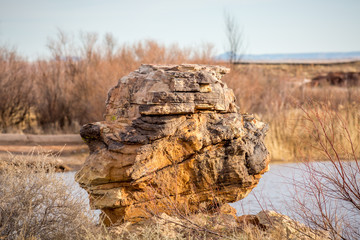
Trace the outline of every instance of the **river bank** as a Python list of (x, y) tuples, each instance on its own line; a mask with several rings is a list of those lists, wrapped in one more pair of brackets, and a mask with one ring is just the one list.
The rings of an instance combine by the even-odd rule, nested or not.
[(0, 159), (6, 160), (10, 157), (9, 153), (15, 155), (22, 155), (22, 159), (26, 161), (33, 161), (33, 156), (47, 154), (56, 156), (57, 161), (56, 166), (64, 171), (75, 171), (79, 170), (85, 161), (88, 154), (88, 147), (82, 140), (79, 134), (44, 135), (24, 134), (0, 134)]

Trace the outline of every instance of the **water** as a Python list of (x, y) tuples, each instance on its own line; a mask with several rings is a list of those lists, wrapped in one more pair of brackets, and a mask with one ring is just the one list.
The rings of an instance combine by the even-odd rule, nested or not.
[[(354, 226), (356, 225), (360, 226), (360, 220), (359, 209), (347, 201), (339, 200), (344, 196), (338, 195), (339, 192), (335, 185), (321, 176), (332, 176), (333, 179), (340, 175), (336, 171), (335, 167), (341, 168), (338, 164), (333, 164), (330, 162), (315, 162), (310, 164), (312, 170), (310, 172), (305, 164), (299, 163), (271, 164), (269, 172), (265, 173), (259, 183), (247, 197), (235, 203), (229, 204), (236, 209), (238, 215), (255, 214), (264, 209), (271, 210), (287, 215), (294, 219), (302, 222), (307, 221), (299, 215), (305, 216), (304, 213), (312, 215), (312, 214), (320, 216), (319, 203), (321, 204), (323, 210), (326, 210), (329, 217), (334, 221), (338, 221), (343, 227), (348, 223)], [(347, 183), (353, 184), (351, 188), (356, 190), (352, 197), (358, 205), (360, 199), (355, 195), (359, 193), (360, 181), (360, 170), (354, 161), (343, 161), (341, 164), (348, 178)], [(316, 191), (310, 192), (315, 189), (313, 183), (317, 186), (321, 186), (323, 195), (316, 195), (318, 199), (315, 198), (313, 193), (319, 193)], [(306, 209), (300, 207), (297, 202), (296, 197), (300, 199), (302, 203), (305, 203)]]
[(84, 202), (86, 207), (85, 211), (89, 213), (90, 216), (94, 217), (96, 222), (99, 220), (99, 216), (101, 212), (100, 210), (91, 210), (89, 202), (89, 197), (87, 191), (80, 187), (80, 185), (76, 182), (75, 181), (75, 176), (76, 172), (65, 172), (63, 173), (59, 173), (58, 175), (62, 177), (64, 180), (65, 184), (66, 184), (71, 187), (70, 188), (72, 192), (72, 194), (78, 198), (83, 202)]
[[(293, 206), (295, 193), (299, 196), (304, 195), (301, 188), (295, 189), (294, 186), (294, 182), (297, 182), (303, 185), (303, 180), (307, 173), (306, 171), (305, 165), (300, 163), (284, 163), (280, 164), (270, 164), (270, 170), (264, 174), (259, 183), (246, 198), (237, 202), (229, 204), (237, 210), (238, 215), (255, 214), (264, 209), (273, 210), (286, 215), (293, 216)], [(75, 185), (75, 189), (74, 192), (84, 199), (88, 198), (87, 192), (80, 187), (74, 180), (75, 172), (62, 173), (69, 185)], [(323, 162), (319, 163), (314, 163), (314, 168), (323, 172), (331, 170), (333, 165), (329, 162)], [(347, 162), (347, 164), (354, 165), (355, 162)], [(360, 178), (358, 175), (356, 182), (360, 182)], [(314, 207), (314, 211), (316, 211), (315, 206), (309, 206)], [(100, 214), (98, 210), (96, 214)]]
[[(251, 214), (255, 214), (261, 211), (263, 209), (272, 209), (285, 214), (288, 213), (285, 203), (291, 201), (291, 194), (295, 191), (291, 187), (292, 178), (299, 178), (299, 164), (289, 163), (283, 164), (270, 164), (270, 171), (264, 174), (259, 183), (245, 199), (231, 204), (237, 211), (238, 215)], [(87, 192), (78, 185), (74, 180), (75, 172), (67, 172), (63, 174), (67, 183), (67, 184), (75, 186), (75, 191), (77, 195), (85, 199), (89, 198)]]
[(292, 197), (295, 192), (294, 188), (292, 186), (293, 180), (301, 177), (301, 173), (302, 165), (295, 163), (286, 163), (282, 164), (270, 164), (270, 170), (263, 175), (259, 183), (246, 198), (237, 202), (229, 204), (236, 209), (238, 215), (256, 214), (264, 209), (277, 211), (277, 212), (289, 215), (288, 203), (292, 201)]
[(82, 189), (76, 181), (75, 183), (75, 173), (77, 172), (66, 172), (62, 173), (59, 173), (60, 177), (61, 175), (64, 180), (66, 185), (71, 186), (72, 194), (76, 195), (79, 199), (80, 198), (86, 202), (88, 202), (88, 193), (83, 188)]

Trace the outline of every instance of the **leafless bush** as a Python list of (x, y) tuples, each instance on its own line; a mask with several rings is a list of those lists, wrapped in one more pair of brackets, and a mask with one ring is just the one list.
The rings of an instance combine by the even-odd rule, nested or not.
[(6, 132), (12, 127), (18, 127), (19, 124), (24, 122), (29, 116), (31, 107), (33, 106), (34, 95), (32, 94), (32, 73), (27, 63), (15, 51), (6, 49), (5, 47), (0, 47), (0, 119), (0, 132)]
[(175, 44), (170, 46), (151, 40), (140, 41), (132, 44), (125, 44), (119, 45), (111, 34), (106, 34), (103, 40), (95, 33), (80, 33), (78, 39), (73, 35), (59, 30), (57, 36), (49, 39), (48, 48), (52, 56), (50, 60), (39, 60), (32, 64), (33, 68), (35, 87), (34, 92), (31, 96), (36, 96), (36, 104), (34, 108), (39, 126), (47, 132), (55, 131), (72, 132), (78, 131), (77, 126), (101, 119), (105, 111), (105, 102), (108, 89), (115, 84), (123, 76), (136, 69), (142, 64), (168, 64), (197, 62), (198, 63), (213, 63), (214, 48), (210, 43), (196, 48), (181, 48)]
[(90, 238), (101, 232), (100, 228), (95, 225), (94, 220), (90, 212), (86, 212), (87, 207), (81, 198), (74, 193), (74, 188), (65, 183), (65, 180), (60, 176), (55, 174), (51, 162), (52, 156), (42, 155), (42, 157), (34, 156), (37, 161), (33, 161), (30, 167), (20, 156), (13, 156), (9, 161), (0, 161), (0, 239), (81, 239)]
[(303, 192), (303, 194), (294, 195), (296, 215), (310, 226), (330, 231), (332, 239), (359, 239), (360, 237), (360, 173), (360, 163), (358, 157), (359, 143), (354, 141), (354, 133), (351, 131), (359, 131), (359, 129), (349, 129), (347, 121), (337, 113), (327, 108), (312, 104), (312, 108), (303, 109), (306, 119), (310, 124), (308, 130), (316, 142), (311, 146), (321, 153), (329, 161), (313, 163), (315, 162), (306, 161), (303, 179), (295, 182), (295, 188), (297, 193)]

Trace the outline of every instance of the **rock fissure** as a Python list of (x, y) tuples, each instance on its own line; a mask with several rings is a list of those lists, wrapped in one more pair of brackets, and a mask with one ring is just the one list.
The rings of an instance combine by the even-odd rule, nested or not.
[(137, 70), (119, 80), (118, 84), (109, 91), (106, 103), (105, 121), (84, 125), (80, 132), (90, 149), (90, 155), (83, 167), (76, 175), (76, 180), (88, 191), (92, 207), (100, 209), (109, 218), (104, 223), (109, 225), (121, 221), (130, 221), (135, 222), (148, 217), (146, 211), (150, 209), (171, 214), (169, 204), (176, 207), (178, 211), (197, 212), (200, 208), (211, 209), (216, 205), (237, 201), (245, 197), (257, 184), (261, 175), (268, 169), (269, 155), (263, 142), (267, 129), (267, 125), (255, 119), (252, 115), (239, 113), (234, 94), (220, 78), (230, 70), (225, 67), (182, 64), (184, 65), (143, 65)]
[[(191, 160), (197, 154), (195, 153), (193, 154), (192, 154), (181, 161), (179, 162), (172, 162), (171, 164), (164, 167), (156, 170), (156, 171), (148, 173), (148, 175), (141, 177), (138, 179), (134, 180), (134, 182), (139, 183), (143, 181), (143, 179), (145, 179), (153, 177), (153, 175), (155, 175), (159, 172), (160, 172), (169, 168), (175, 168), (179, 165), (185, 163), (187, 161)], [(169, 155), (168, 153), (167, 155)], [(166, 150), (165, 151), (166, 153)]]

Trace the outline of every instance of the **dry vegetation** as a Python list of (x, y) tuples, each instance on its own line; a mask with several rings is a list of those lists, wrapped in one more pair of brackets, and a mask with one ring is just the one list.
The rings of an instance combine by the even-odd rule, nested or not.
[(95, 234), (95, 231), (101, 233), (100, 227), (96, 226), (94, 222), (94, 218), (91, 213), (83, 210), (88, 208), (84, 202), (83, 198), (79, 197), (74, 191), (74, 187), (67, 185), (65, 180), (54, 172), (52, 164), (57, 159), (53, 156), (44, 154), (29, 156), (34, 158), (30, 166), (21, 156), (12, 156), (6, 161), (0, 161), (0, 239), (80, 239), (81, 236)]
[[(359, 237), (358, 220), (360, 202), (359, 179), (360, 169), (358, 163), (360, 136), (359, 132), (360, 120), (359, 112), (360, 92), (359, 87), (341, 87), (331, 86), (314, 88), (303, 84), (303, 80), (332, 71), (360, 71), (360, 63), (330, 65), (242, 64), (232, 66), (232, 71), (224, 80), (233, 89), (242, 112), (256, 113), (259, 118), (269, 123), (270, 129), (267, 139), (267, 145), (274, 159), (281, 160), (293, 160), (301, 158), (330, 160), (331, 165), (330, 172), (317, 170), (308, 163), (307, 173), (310, 177), (295, 185), (307, 191), (308, 195), (295, 198), (298, 204), (295, 208), (306, 223), (314, 227), (330, 231), (332, 239), (354, 239)], [(106, 35), (102, 41), (96, 34), (82, 34), (78, 45), (74, 38), (59, 31), (58, 36), (49, 42), (48, 46), (52, 56), (50, 60), (38, 60), (30, 62), (20, 56), (14, 51), (7, 48), (0, 48), (0, 132), (64, 133), (77, 132), (80, 125), (102, 119), (107, 90), (121, 77), (137, 68), (141, 63), (157, 63), (161, 64), (190, 63), (214, 64), (212, 45), (205, 45), (198, 49), (163, 45), (153, 41), (144, 41), (132, 44), (118, 45), (111, 35)], [(44, 164), (25, 165), (13, 158), (9, 161), (2, 161), (0, 176), (0, 239), (110, 239), (111, 235), (94, 223), (94, 219), (85, 212), (86, 206), (71, 193), (71, 189)], [(155, 222), (137, 229), (136, 235), (131, 232), (122, 233), (121, 237), (129, 239), (164, 239), (164, 225)], [(207, 220), (202, 225), (195, 220), (196, 224), (172, 238), (175, 239), (187, 238), (191, 239), (220, 238), (203, 228), (207, 226)], [(230, 239), (255, 239), (266, 238), (259, 232), (244, 228), (237, 232), (232, 228), (225, 237)], [(348, 216), (336, 215), (344, 207), (350, 210)], [(328, 199), (335, 199), (339, 204), (334, 208)], [(42, 162), (48, 161), (41, 155), (35, 157)], [(314, 212), (309, 206), (317, 206), (318, 211)], [(342, 159), (356, 160), (348, 163)]]
[[(262, 120), (270, 124), (270, 130), (265, 140), (273, 160), (297, 160), (304, 157), (316, 159), (328, 159), (321, 153), (311, 146), (316, 144), (316, 140), (306, 129), (311, 126), (305, 117), (304, 110), (309, 110), (315, 107), (319, 108), (319, 112), (330, 111), (336, 113), (344, 119), (356, 145), (360, 143), (359, 127), (360, 123), (359, 107), (360, 97), (360, 87), (342, 87), (334, 86), (312, 87), (304, 83), (304, 79), (310, 79), (313, 77), (326, 74), (331, 71), (360, 71), (360, 62), (355, 63), (322, 65), (318, 64), (311, 65), (269, 64), (264, 65), (260, 64), (252, 64), (248, 65), (244, 64), (237, 65), (229, 75), (225, 76), (225, 80), (234, 91), (237, 97), (238, 104), (242, 112), (254, 113)], [(341, 129), (333, 133), (337, 139), (344, 140)]]
[[(302, 178), (294, 180), (293, 185), (295, 192), (291, 206), (295, 214), (301, 221), (314, 228), (329, 231), (331, 239), (360, 239), (360, 233), (359, 226), (360, 220), (360, 164), (358, 156), (359, 153), (358, 142), (354, 142), (355, 133), (351, 132), (345, 119), (339, 114), (325, 107), (314, 106), (311, 110), (303, 110), (305, 115), (306, 120), (309, 124), (307, 129), (312, 137), (317, 141), (313, 147), (329, 161), (321, 162), (305, 161), (302, 171)], [(344, 158), (352, 161), (343, 161)]]
[(105, 102), (108, 89), (115, 84), (119, 78), (138, 68), (142, 63), (151, 63), (166, 64), (192, 62), (208, 64), (212, 62), (213, 48), (209, 43), (197, 48), (181, 48), (176, 45), (166, 46), (150, 40), (129, 44), (118, 45), (112, 35), (108, 34), (101, 40), (97, 34), (89, 33), (82, 33), (78, 39), (69, 34), (59, 31), (55, 39), (49, 39), (48, 48), (51, 54), (51, 58), (46, 60), (41, 59), (31, 62), (25, 60), (14, 51), (4, 47), (0, 49), (0, 107), (0, 132), (9, 132), (61, 133), (78, 132), (80, 124), (101, 120), (105, 107)]
[[(129, 44), (118, 44), (112, 35), (108, 34), (101, 39), (96, 33), (83, 33), (77, 38), (60, 30), (55, 38), (49, 40), (48, 47), (52, 58), (45, 60), (41, 59), (30, 62), (20, 56), (14, 51), (7, 48), (0, 48), (0, 132), (55, 133), (77, 133), (82, 124), (103, 119), (107, 90), (116, 83), (118, 79), (139, 67), (142, 63), (172, 64), (183, 63), (222, 64), (213, 60), (214, 50), (211, 44), (205, 44), (197, 48), (181, 48), (177, 45), (167, 46), (150, 40)], [(304, 84), (304, 80), (333, 71), (360, 71), (360, 63), (355, 63), (326, 65), (316, 64), (301, 65), (279, 64), (241, 64), (232, 66), (232, 71), (224, 79), (236, 94), (238, 103), (242, 112), (256, 113), (259, 118), (269, 123), (270, 129), (266, 142), (274, 160), (295, 160), (304, 156), (321, 157), (318, 153), (307, 146), (313, 142), (312, 137), (303, 130), (306, 125), (301, 108), (305, 104), (312, 101), (328, 107), (342, 116), (347, 122), (351, 133), (355, 134), (355, 143), (360, 142), (357, 127), (359, 123), (358, 104), (360, 100), (360, 87), (311, 87)]]

